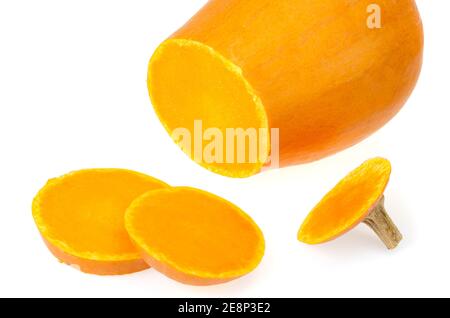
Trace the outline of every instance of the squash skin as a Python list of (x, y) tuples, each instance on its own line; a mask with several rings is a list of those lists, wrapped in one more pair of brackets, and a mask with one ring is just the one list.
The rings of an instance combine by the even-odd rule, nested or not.
[(94, 274), (100, 276), (125, 275), (142, 271), (150, 268), (150, 266), (146, 263), (144, 259), (127, 260), (119, 261), (104, 261), (84, 259), (67, 253), (61, 249), (53, 245), (43, 237), (44, 242), (51, 253), (61, 262), (70, 266), (72, 266), (84, 273), (89, 274)]
[[(332, 0), (316, 1), (294, 0), (284, 1), (262, 0), (210, 0), (191, 20), (168, 39), (191, 40), (210, 47), (241, 69), (244, 76), (262, 101), (266, 111), (270, 127), (280, 129), (280, 167), (314, 161), (336, 153), (358, 143), (382, 127), (399, 112), (414, 89), (421, 70), (423, 51), (423, 29), (419, 13), (414, 0), (393, 1), (389, 0), (376, 1), (382, 8), (382, 29), (369, 29), (366, 24), (368, 16), (367, 7), (374, 2), (370, 0)], [(150, 94), (152, 89), (151, 81), (158, 81), (157, 77), (149, 80)]]
[(144, 260), (148, 266), (154, 269), (160, 273), (171, 279), (179, 282), (185, 285), (198, 286), (210, 286), (224, 284), (234, 280), (238, 279), (243, 276), (236, 276), (232, 278), (206, 278), (200, 277), (179, 271), (175, 270), (169, 266), (157, 260), (142, 249), (138, 247)]

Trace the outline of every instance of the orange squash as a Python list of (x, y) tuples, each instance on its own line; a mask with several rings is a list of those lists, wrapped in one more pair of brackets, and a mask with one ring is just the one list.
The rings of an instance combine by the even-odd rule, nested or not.
[(148, 176), (132, 171), (117, 169), (94, 169), (74, 172), (51, 180), (42, 189), (34, 199), (32, 209), (35, 222), (47, 246), (54, 256), (62, 262), (75, 267), (86, 273), (101, 275), (116, 275), (136, 272), (149, 268), (129, 238), (124, 226), (124, 214), (130, 203), (138, 196), (151, 190), (167, 187), (165, 183)]
[[(258, 160), (244, 163), (232, 161), (198, 162), (206, 168), (227, 176), (246, 177), (258, 173), (278, 151), (280, 167), (313, 161), (335, 153), (359, 142), (384, 125), (400, 110), (415, 86), (422, 65), (423, 39), (422, 24), (415, 2), (411, 0), (394, 1), (390, 0), (376, 1), (381, 14), (381, 27), (373, 29), (370, 23), (373, 0), (348, 1), (338, 0), (307, 1), (303, 0), (211, 0), (196, 15), (157, 49), (150, 62), (148, 73), (148, 88), (155, 109), (165, 127), (171, 135), (177, 128), (186, 128), (193, 132), (194, 120), (202, 120), (202, 129), (216, 128), (226, 135), (226, 128), (263, 129), (270, 136), (269, 128), (279, 128), (279, 144), (272, 140), (272, 153), (269, 141), (260, 143)], [(186, 151), (195, 159), (193, 151)]]
[(262, 232), (252, 219), (239, 208), (223, 199), (209, 193), (192, 188), (180, 187), (152, 191), (135, 200), (128, 209), (125, 216), (125, 226), (131, 238), (139, 249), (147, 263), (160, 272), (173, 279), (186, 284), (197, 285), (210, 285), (224, 283), (235, 279), (247, 274), (257, 267), (263, 257), (265, 245)]
[(388, 160), (381, 158), (375, 158), (365, 162), (342, 180), (336, 187), (331, 190), (311, 212), (302, 225), (298, 233), (298, 239), (305, 243), (313, 245), (328, 242), (348, 232), (360, 223), (364, 223), (371, 227), (389, 249), (395, 249), (403, 237), (384, 209), (384, 192), (391, 176), (391, 165)]

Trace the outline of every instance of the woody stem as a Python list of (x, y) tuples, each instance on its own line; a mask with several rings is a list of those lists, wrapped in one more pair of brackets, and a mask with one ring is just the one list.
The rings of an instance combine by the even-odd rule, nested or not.
[(363, 222), (370, 227), (378, 236), (383, 242), (389, 250), (396, 248), (402, 239), (403, 237), (402, 235), (387, 213), (384, 204), (385, 198), (383, 196), (376, 207), (368, 215)]

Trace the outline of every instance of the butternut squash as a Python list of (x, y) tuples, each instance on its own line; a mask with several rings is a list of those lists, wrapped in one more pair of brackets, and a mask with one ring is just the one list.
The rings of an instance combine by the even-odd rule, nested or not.
[[(159, 46), (149, 63), (148, 74), (148, 88), (153, 105), (161, 121), (171, 135), (178, 128), (186, 128), (192, 132), (195, 120), (202, 120), (203, 129), (219, 129), (225, 137), (227, 128), (262, 129), (271, 137), (273, 129), (279, 129), (279, 143), (274, 139), (260, 143), (258, 160), (244, 163), (229, 161), (199, 161), (201, 165), (215, 172), (232, 177), (247, 177), (257, 173), (279, 153), (279, 166), (283, 167), (317, 160), (356, 144), (386, 124), (403, 106), (415, 86), (422, 65), (423, 33), (420, 17), (414, 0), (376, 0), (380, 10), (381, 25), (374, 29), (370, 19), (373, 0), (324, 0), (318, 1), (296, 0), (210, 0), (192, 19)], [(194, 159), (194, 152), (184, 150)]]
[(224, 283), (245, 275), (255, 269), (263, 257), (265, 245), (263, 234), (259, 228), (249, 216), (236, 206), (212, 194), (192, 188), (178, 187), (152, 191), (135, 200), (128, 209), (125, 216), (125, 226), (132, 240), (140, 250), (143, 257), (150, 266), (169, 277), (182, 283), (194, 285), (208, 285)]
[(151, 190), (167, 187), (165, 183), (151, 177), (133, 171), (118, 169), (93, 169), (74, 172), (51, 180), (40, 191), (33, 201), (32, 211), (35, 222), (47, 246), (53, 255), (62, 262), (75, 267), (86, 273), (101, 275), (115, 275), (131, 273), (143, 270), (149, 267), (142, 259), (138, 251), (131, 242), (124, 226), (124, 217), (125, 211), (131, 202), (137, 197)]
[(388, 160), (381, 158), (375, 158), (365, 162), (342, 180), (336, 187), (331, 190), (311, 212), (304, 222), (299, 231), (298, 238), (302, 242), (313, 245), (328, 242), (348, 232), (360, 223), (364, 223), (371, 227), (389, 249), (395, 249), (402, 239), (401, 234), (384, 208), (384, 192), (390, 178), (391, 170), (391, 165)]

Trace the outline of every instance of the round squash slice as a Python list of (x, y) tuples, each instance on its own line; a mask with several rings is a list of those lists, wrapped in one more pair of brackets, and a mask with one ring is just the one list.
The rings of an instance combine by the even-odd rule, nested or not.
[(203, 191), (191, 188), (181, 187), (163, 189), (150, 192), (135, 200), (127, 210), (125, 218), (125, 226), (131, 238), (140, 249), (145, 260), (154, 268), (169, 277), (183, 283), (193, 285), (208, 285), (224, 283), (240, 277), (254, 270), (260, 262), (264, 254), (265, 244), (262, 232), (250, 217), (237, 207), (223, 199)]
[(298, 239), (305, 243), (314, 245), (330, 241), (346, 233), (362, 222), (371, 227), (389, 249), (395, 248), (402, 239), (402, 236), (386, 212), (384, 205), (384, 192), (390, 178), (391, 170), (391, 165), (388, 160), (380, 158), (376, 158), (367, 161), (342, 180), (334, 189), (330, 191), (312, 211), (302, 225), (298, 234)]
[(58, 178), (50, 180), (34, 199), (32, 209), (35, 222), (49, 250), (62, 262), (75, 267), (86, 273), (101, 275), (118, 275), (141, 271), (149, 267), (142, 259), (139, 253), (130, 240), (124, 226), (124, 214), (127, 208), (135, 198), (151, 190), (167, 187), (165, 183), (146, 175), (131, 171), (118, 169), (94, 169), (73, 172)]
[[(213, 171), (230, 177), (248, 177), (266, 168), (282, 167), (314, 161), (333, 154), (359, 142), (380, 128), (399, 112), (414, 88), (421, 69), (423, 49), (423, 33), (421, 19), (414, 0), (393, 1), (389, 0), (367, 0), (349, 1), (335, 0), (317, 1), (295, 0), (210, 0), (198, 13), (158, 47), (148, 66), (148, 87), (153, 106), (161, 121), (173, 138), (194, 161)], [(239, 128), (247, 131), (247, 143), (240, 148), (238, 133), (229, 130)], [(245, 160), (239, 160), (238, 152)]]

